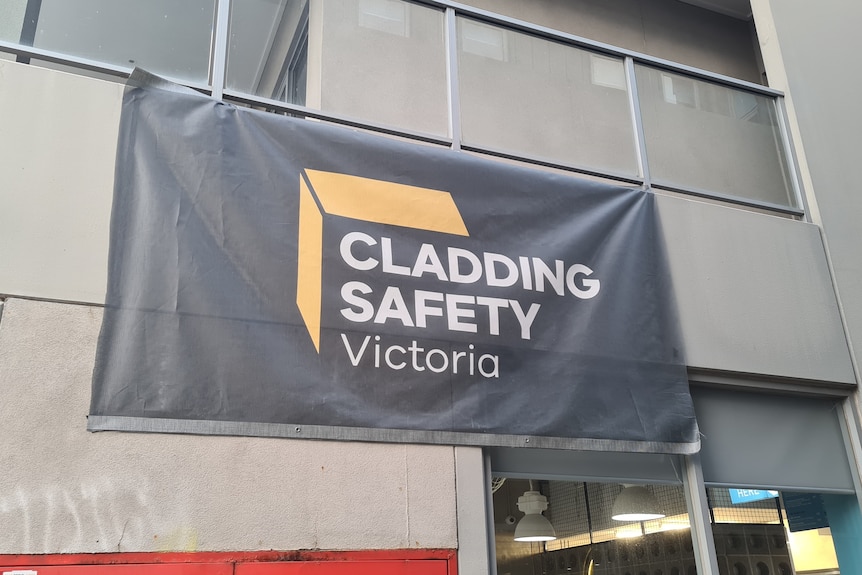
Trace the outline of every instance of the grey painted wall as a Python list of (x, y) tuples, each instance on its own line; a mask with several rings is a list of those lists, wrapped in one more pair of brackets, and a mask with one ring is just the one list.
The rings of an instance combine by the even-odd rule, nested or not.
[(862, 200), (856, 171), (859, 165), (862, 118), (859, 109), (859, 95), (862, 91), (862, 77), (858, 72), (858, 56), (862, 49), (858, 26), (862, 18), (862, 4), (837, 0), (810, 2), (803, 0), (772, 0), (756, 2), (755, 18), (766, 50), (780, 54), (781, 61), (767, 58), (767, 73), (781, 83), (780, 87), (788, 91), (801, 135), (809, 172), (814, 213), (825, 232), (848, 328), (859, 361), (862, 347), (862, 234), (859, 220), (862, 213)]
[(689, 365), (693, 367), (849, 383), (855, 382), (818, 228), (803, 222), (671, 196), (659, 196), (659, 211), (667, 243)]

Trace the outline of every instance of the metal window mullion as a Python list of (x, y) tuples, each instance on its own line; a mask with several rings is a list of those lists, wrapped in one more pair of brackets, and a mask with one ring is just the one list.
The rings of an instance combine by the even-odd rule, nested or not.
[(214, 25), (214, 34), (212, 46), (211, 69), (211, 77), (212, 95), (215, 99), (222, 100), (224, 94), (229, 40), (229, 23), (231, 4), (231, 0), (217, 0), (216, 14)]
[(492, 483), (492, 469), (490, 452), (485, 448), (483, 452), (486, 505), (486, 516), (488, 539), (488, 561), (489, 571), (488, 575), (498, 575), (497, 571), (496, 554), (496, 529), (494, 519), (494, 511), (493, 495), (491, 487)]
[(858, 413), (854, 405), (857, 400), (857, 393), (842, 400), (838, 412), (839, 419), (845, 442), (845, 447), (856, 493), (857, 504), (862, 513), (862, 477), (862, 440), (860, 440), (860, 430)]
[(798, 165), (795, 155), (795, 148), (790, 137), (789, 125), (786, 107), (783, 97), (777, 97), (774, 101), (777, 117), (780, 136), (792, 188), (798, 207), (805, 211), (805, 221), (811, 221), (806, 198), (803, 193)]
[(452, 150), (460, 150), (462, 137), (461, 132), (461, 116), (457, 37), (457, 24), (455, 8), (448, 7), (445, 11), (445, 35), (447, 70), (448, 105), (449, 119), (449, 135), (452, 141), (451, 146)]
[(626, 81), (633, 132), (636, 153), (638, 165), (638, 173), (643, 179), (644, 188), (650, 190), (652, 186), (642, 117), (637, 83), (635, 71), (634, 61), (632, 57), (625, 57), (624, 61)]
[[(19, 38), (19, 43), (24, 46), (33, 46), (35, 42), (35, 37), (38, 26), (39, 15), (41, 10), (42, 0), (27, 0), (22, 27)], [(19, 55), (15, 58), (17, 63), (30, 64), (30, 57)]]
[(683, 457), (683, 483), (694, 551), (697, 571), (698, 575), (719, 575), (716, 553), (706, 489), (703, 478), (699, 453)]

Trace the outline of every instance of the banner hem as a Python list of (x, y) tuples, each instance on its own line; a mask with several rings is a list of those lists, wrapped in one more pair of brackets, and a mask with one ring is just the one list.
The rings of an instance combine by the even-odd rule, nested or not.
[(398, 443), (408, 443), (486, 447), (515, 447), (553, 449), (579, 451), (601, 451), (690, 455), (697, 453), (700, 448), (700, 440), (693, 442), (668, 442), (556, 437), (444, 431), (349, 427), (277, 423), (176, 419), (121, 416), (89, 415), (87, 429), (92, 432), (112, 431), (227, 436), (237, 436)]

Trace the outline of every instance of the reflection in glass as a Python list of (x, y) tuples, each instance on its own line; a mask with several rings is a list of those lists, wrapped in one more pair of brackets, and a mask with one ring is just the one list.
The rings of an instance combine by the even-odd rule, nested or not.
[(300, 105), (369, 122), (440, 135), (448, 133), (448, 104), (442, 11), (399, 0), (246, 0), (232, 4), (227, 77), (227, 89)]
[[(860, 513), (854, 495), (831, 495), (815, 493), (785, 492), (749, 489), (708, 488), (707, 492), (713, 524), (713, 532), (720, 573), (750, 573), (756, 575), (789, 575), (811, 573), (823, 575), (836, 575), (840, 573), (839, 566), (840, 552), (835, 544), (834, 533), (842, 535), (840, 539), (851, 542), (851, 556), (858, 546), (859, 536), (854, 526), (848, 525), (847, 516), (854, 515), (857, 521)], [(844, 572), (855, 573), (859, 565), (850, 557), (844, 557)]]
[[(22, 34), (22, 30), (27, 2), (22, 0), (10, 1), (0, 2), (0, 40), (8, 42), (18, 43), (21, 39)], [(25, 33), (25, 38), (21, 43), (27, 45)]]
[(660, 184), (742, 197), (785, 206), (795, 205), (774, 99), (649, 67), (637, 65), (636, 72), (651, 177)]
[(33, 47), (130, 68), (138, 66), (152, 72), (188, 82), (206, 84), (208, 80), (215, 0), (150, 0), (143, 2), (136, 0), (42, 0), (37, 22), (24, 22), (24, 28), (33, 27)]
[[(657, 505), (652, 514), (664, 516), (650, 521), (619, 521), (612, 519), (614, 505), (627, 486), (613, 483), (590, 483), (559, 481), (532, 481), (496, 478), (493, 498), (497, 563), (497, 573), (514, 575), (565, 574), (637, 574), (641, 572), (684, 575), (695, 572), (694, 552), (682, 486), (675, 485), (637, 486), (644, 488), (652, 505)], [(524, 515), (519, 509), (518, 499), (534, 491), (547, 498), (547, 509), (543, 513), (552, 523), (557, 539), (541, 542), (521, 542), (515, 540), (514, 534)]]
[(463, 139), (465, 144), (491, 148), (563, 164), (633, 176), (637, 176), (637, 162), (623, 61), (559, 43), (464, 18), (459, 18), (457, 39)]

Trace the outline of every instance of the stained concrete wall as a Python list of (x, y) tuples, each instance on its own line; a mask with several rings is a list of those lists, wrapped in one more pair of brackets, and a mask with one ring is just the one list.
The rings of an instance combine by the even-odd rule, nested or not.
[(102, 432), (95, 434), (85, 431), (95, 347), (102, 313), (99, 307), (7, 299), (0, 324), (0, 387), (4, 395), (0, 408), (0, 553), (48, 553), (192, 550), (456, 548), (454, 447)]

